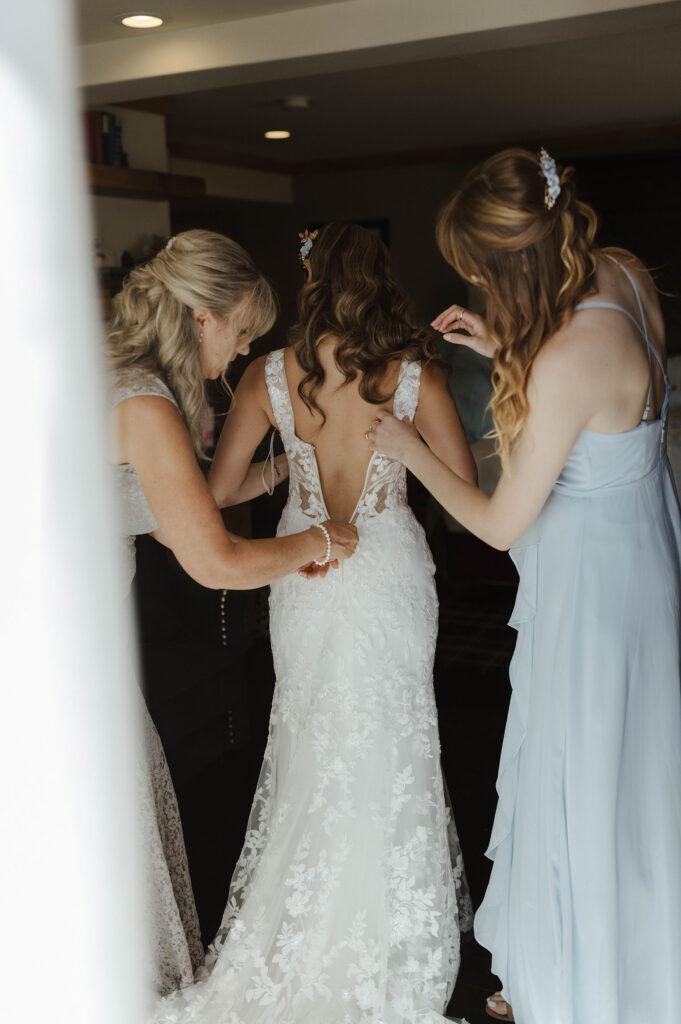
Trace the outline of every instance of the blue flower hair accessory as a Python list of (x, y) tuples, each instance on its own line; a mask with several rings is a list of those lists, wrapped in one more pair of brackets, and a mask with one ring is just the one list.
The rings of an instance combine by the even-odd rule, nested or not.
[(316, 239), (319, 233), (317, 229), (312, 232), (311, 233), (307, 228), (304, 233), (299, 233), (299, 238), (302, 243), (299, 250), (300, 259), (303, 264), (309, 253), (313, 245), (314, 240)]
[(548, 153), (544, 147), (541, 147), (538, 154), (540, 163), (540, 172), (546, 180), (544, 199), (546, 209), (551, 210), (561, 192), (561, 187), (555, 161)]

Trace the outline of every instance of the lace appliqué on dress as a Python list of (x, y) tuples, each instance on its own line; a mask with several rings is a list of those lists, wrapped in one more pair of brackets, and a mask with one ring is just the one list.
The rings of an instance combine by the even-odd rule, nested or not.
[[(166, 1024), (442, 1024), (460, 964), (458, 888), (465, 889), (462, 860), (444, 789), (432, 676), (438, 614), (432, 559), (422, 530), (406, 502), (405, 468), (389, 459), (372, 458), (355, 515), (361, 540), (354, 556), (324, 578), (306, 579), (293, 574), (271, 584), (270, 631), (276, 679), (267, 747), (240, 860), (235, 871), (221, 928), (208, 956), (204, 981), (164, 1001), (155, 1020)], [(297, 437), (284, 368), (284, 352), (270, 353), (265, 370), (271, 405), (289, 459), (290, 495), (279, 526), (278, 534), (298, 532), (327, 515), (314, 448)], [(418, 399), (420, 365), (404, 363), (394, 401), (398, 414), (413, 417)]]

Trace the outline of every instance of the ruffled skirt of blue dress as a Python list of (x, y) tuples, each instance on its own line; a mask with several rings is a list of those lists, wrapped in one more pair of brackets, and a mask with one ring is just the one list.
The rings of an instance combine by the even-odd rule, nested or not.
[(681, 690), (679, 676), (679, 591), (681, 528), (674, 486), (666, 459), (643, 480), (586, 497), (553, 493), (533, 527), (511, 552), (520, 576), (518, 596), (510, 622), (519, 632), (511, 669), (512, 695), (497, 784), (499, 799), (488, 855), (494, 862), (489, 887), (475, 920), (476, 938), (493, 953), (493, 968), (520, 1024), (678, 1024), (677, 976), (681, 959)]

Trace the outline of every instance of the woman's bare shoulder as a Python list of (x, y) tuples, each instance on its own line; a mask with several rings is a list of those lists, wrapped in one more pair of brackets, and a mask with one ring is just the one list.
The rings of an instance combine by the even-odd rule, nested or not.
[(442, 367), (436, 361), (423, 361), (421, 369), (421, 391), (422, 395), (427, 392), (447, 390), (447, 381), (445, 373)]
[(646, 311), (653, 314), (660, 310), (659, 292), (653, 276), (653, 270), (634, 254), (627, 250), (613, 249), (605, 249), (598, 263), (597, 276), (599, 289), (606, 293), (617, 292), (637, 306), (632, 280)]
[(269, 354), (265, 354), (257, 357), (250, 362), (245, 369), (239, 381), (239, 390), (261, 390), (266, 389), (266, 378), (265, 374), (267, 362)]
[(132, 395), (112, 408), (110, 421), (113, 433), (112, 440), (115, 463), (134, 463), (141, 449), (145, 447), (150, 447), (164, 440), (176, 439), (184, 434), (189, 441), (189, 435), (186, 425), (176, 404), (164, 397), (157, 395)]

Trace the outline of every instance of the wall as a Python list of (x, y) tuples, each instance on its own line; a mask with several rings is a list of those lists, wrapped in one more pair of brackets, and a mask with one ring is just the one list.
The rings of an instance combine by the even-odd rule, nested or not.
[(390, 246), (399, 280), (415, 301), (421, 318), (429, 320), (445, 306), (465, 299), (466, 291), (444, 262), (436, 247), (434, 233), (436, 216), (441, 205), (455, 189), (469, 165), (462, 162), (455, 164), (436, 163), (421, 165), (300, 175), (295, 180), (295, 206), (302, 226), (333, 219), (354, 221), (386, 218), (389, 222)]
[(245, 200), (289, 204), (293, 202), (293, 181), (290, 175), (230, 166), (208, 162), (171, 157), (169, 163), (169, 170), (173, 173), (201, 177), (205, 181), (207, 194), (211, 196)]
[[(166, 238), (171, 234), (169, 202), (94, 196), (91, 200), (92, 217), (98, 242), (105, 255), (105, 266), (119, 266), (122, 251), (128, 250), (137, 258), (145, 252), (151, 239), (155, 236)], [(118, 107), (102, 107), (115, 115), (122, 122), (123, 148), (128, 154), (130, 167), (142, 170), (168, 171), (168, 162), (164, 116)]]

